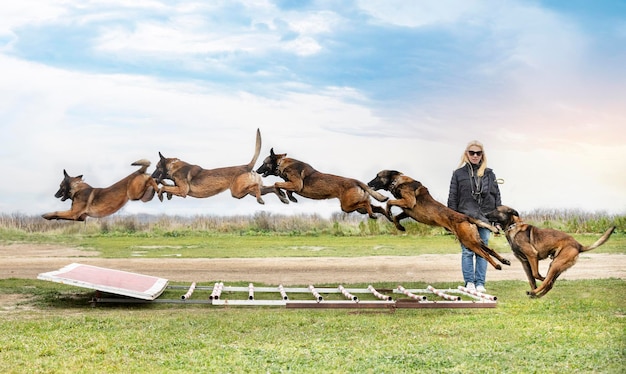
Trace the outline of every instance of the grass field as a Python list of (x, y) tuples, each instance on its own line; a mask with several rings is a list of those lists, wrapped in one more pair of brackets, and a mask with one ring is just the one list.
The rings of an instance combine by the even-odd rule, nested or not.
[[(271, 373), (286, 372), (308, 373), (321, 372), (387, 373), (417, 372), (480, 373), (622, 373), (625, 360), (626, 280), (608, 279), (601, 280), (562, 281), (546, 298), (531, 301), (525, 297), (526, 282), (509, 281), (491, 282), (490, 287), (500, 298), (496, 309), (441, 310), (403, 309), (395, 311), (299, 310), (265, 307), (252, 308), (154, 304), (146, 306), (110, 305), (92, 308), (87, 303), (92, 294), (84, 290), (32, 280), (0, 280), (0, 294), (21, 294), (24, 300), (17, 310), (3, 312), (0, 322), (0, 369), (3, 373), (39, 372), (161, 372)], [(455, 286), (451, 284), (437, 284), (442, 288)]]
[[(3, 238), (0, 243), (20, 243), (25, 242), (58, 244), (98, 251), (100, 256), (106, 258), (127, 258), (138, 257), (157, 258), (174, 256), (184, 258), (239, 258), (262, 257), (343, 257), (396, 255), (401, 256), (427, 254), (453, 254), (459, 252), (458, 241), (451, 235), (436, 235), (426, 236), (404, 235), (334, 236), (328, 235), (306, 236), (276, 235), (248, 235), (192, 233), (179, 236), (146, 235), (142, 233), (107, 235), (84, 235), (80, 234), (68, 235), (52, 235), (3, 233)], [(626, 253), (626, 235), (620, 232), (612, 235), (611, 239), (602, 246), (594, 250), (594, 253)], [(490, 246), (495, 250), (502, 253), (510, 253), (510, 248), (505, 237), (501, 236), (490, 239)], [(590, 244), (599, 238), (600, 234), (572, 234), (575, 238), (584, 244)]]
[[(121, 372), (146, 373), (199, 372), (222, 373), (402, 373), (406, 372), (481, 373), (623, 373), (626, 360), (626, 279), (559, 280), (556, 287), (543, 299), (529, 299), (524, 295), (528, 285), (525, 280), (489, 282), (489, 291), (498, 296), (498, 307), (493, 309), (301, 310), (267, 307), (216, 307), (204, 305), (153, 304), (149, 305), (110, 304), (92, 308), (88, 301), (95, 295), (89, 290), (30, 279), (0, 279), (0, 300), (12, 300), (0, 313), (0, 373), (98, 373)], [(458, 245), (450, 235), (419, 236), (248, 235), (189, 233), (183, 235), (134, 233), (109, 235), (76, 233), (47, 235), (10, 231), (3, 234), (0, 244), (20, 242), (55, 243), (99, 251), (102, 257), (129, 258), (135, 256), (162, 257), (175, 251), (185, 257), (249, 257), (411, 255), (430, 253), (458, 253)], [(604, 246), (594, 251), (626, 254), (626, 238), (622, 229)], [(500, 252), (509, 252), (505, 238), (493, 239), (493, 247)], [(595, 241), (597, 234), (575, 235), (583, 244)], [(456, 283), (433, 283), (438, 288), (456, 287)], [(425, 285), (406, 283), (405, 287), (421, 287)]]

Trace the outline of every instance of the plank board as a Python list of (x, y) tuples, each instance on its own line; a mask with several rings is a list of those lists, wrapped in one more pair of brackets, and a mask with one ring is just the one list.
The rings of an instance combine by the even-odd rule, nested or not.
[(39, 274), (37, 278), (43, 280), (92, 289), (113, 294), (131, 297), (146, 300), (153, 300), (160, 296), (167, 286), (169, 280), (161, 278), (123, 271), (82, 264), (74, 263), (55, 271)]

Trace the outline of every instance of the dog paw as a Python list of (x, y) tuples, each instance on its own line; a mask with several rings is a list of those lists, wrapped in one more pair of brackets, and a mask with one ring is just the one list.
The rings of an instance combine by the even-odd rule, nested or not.
[(498, 264), (497, 264), (493, 267), (497, 270), (502, 270), (502, 267)]
[(532, 291), (527, 291), (527, 296), (528, 294), (529, 298), (535, 299), (541, 297)]
[(264, 205), (265, 203), (263, 199), (262, 198), (258, 198), (257, 201), (259, 204)]
[(503, 259), (501, 262), (506, 265), (510, 266), (511, 264), (511, 262), (507, 259)]

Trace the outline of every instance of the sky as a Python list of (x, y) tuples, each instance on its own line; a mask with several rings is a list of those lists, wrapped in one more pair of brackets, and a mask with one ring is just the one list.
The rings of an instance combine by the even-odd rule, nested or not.
[[(70, 208), (70, 202), (54, 198), (65, 169), (72, 176), (81, 175), (93, 187), (107, 187), (137, 169), (129, 164), (144, 157), (156, 165), (159, 152), (208, 169), (249, 163), (253, 155), (256, 129), (260, 129), (263, 143), (257, 168), (270, 149), (308, 163), (320, 171), (369, 182), (380, 169), (395, 169), (425, 184), (433, 197), (446, 205), (451, 176), (468, 142), (477, 139), (484, 144), (489, 166), (504, 183), (500, 187), (503, 203), (525, 213), (535, 210), (573, 210), (626, 214), (626, 2), (616, 0), (486, 1), (459, 0), (221, 1), (26, 0), (0, 3), (0, 151), (4, 180), (0, 187), (0, 214), (36, 215)], [(174, 197), (171, 201), (129, 202), (118, 214), (166, 214), (177, 215), (318, 214), (325, 217), (340, 211), (338, 200), (300, 200), (285, 206), (274, 195), (266, 195), (262, 206), (252, 196), (234, 200), (228, 191), (205, 199)], [(268, 176), (266, 185), (279, 180)]]

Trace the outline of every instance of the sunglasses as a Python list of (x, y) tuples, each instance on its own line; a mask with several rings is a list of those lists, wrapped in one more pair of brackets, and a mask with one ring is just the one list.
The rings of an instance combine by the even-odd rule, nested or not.
[(474, 151), (468, 150), (467, 153), (471, 156), (482, 156), (483, 151)]

